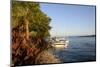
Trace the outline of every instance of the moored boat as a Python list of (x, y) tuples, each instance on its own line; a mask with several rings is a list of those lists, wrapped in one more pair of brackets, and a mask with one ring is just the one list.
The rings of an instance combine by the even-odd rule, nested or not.
[(52, 41), (52, 46), (56, 48), (67, 48), (69, 43), (69, 41), (64, 38), (53, 38)]

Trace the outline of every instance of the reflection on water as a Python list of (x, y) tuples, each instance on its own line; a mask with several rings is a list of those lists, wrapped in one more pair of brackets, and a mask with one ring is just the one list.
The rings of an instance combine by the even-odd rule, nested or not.
[(87, 61), (95, 61), (96, 59), (96, 48), (95, 37), (70, 37), (67, 39), (71, 42), (69, 42), (69, 46), (68, 47), (64, 49), (60, 48), (55, 49), (55, 50), (54, 54), (58, 56), (61, 60), (63, 62), (79, 62), (84, 61), (82, 62)]

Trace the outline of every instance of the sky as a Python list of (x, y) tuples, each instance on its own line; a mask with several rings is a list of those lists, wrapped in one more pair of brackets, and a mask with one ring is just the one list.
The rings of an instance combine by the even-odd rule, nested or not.
[(78, 5), (61, 4), (45, 3), (40, 3), (41, 10), (46, 14), (52, 19), (50, 23), (50, 25), (52, 28), (50, 31), (51, 36), (73, 36), (88, 35), (94, 35), (95, 33), (95, 22), (96, 24), (95, 19), (95, 6), (88, 6), (84, 5), (86, 6)]

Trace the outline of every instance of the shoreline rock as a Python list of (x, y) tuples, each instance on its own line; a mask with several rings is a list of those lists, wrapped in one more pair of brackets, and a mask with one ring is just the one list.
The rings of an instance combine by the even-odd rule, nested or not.
[(48, 64), (61, 63), (60, 59), (59, 59), (54, 55), (48, 51), (44, 51), (42, 52), (38, 55), (36, 59), (36, 63), (34, 64)]

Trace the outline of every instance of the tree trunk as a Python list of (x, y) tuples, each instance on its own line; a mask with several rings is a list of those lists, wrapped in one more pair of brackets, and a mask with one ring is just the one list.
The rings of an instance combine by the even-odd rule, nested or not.
[(26, 33), (26, 39), (29, 40), (29, 23), (27, 19), (25, 19), (25, 23)]

